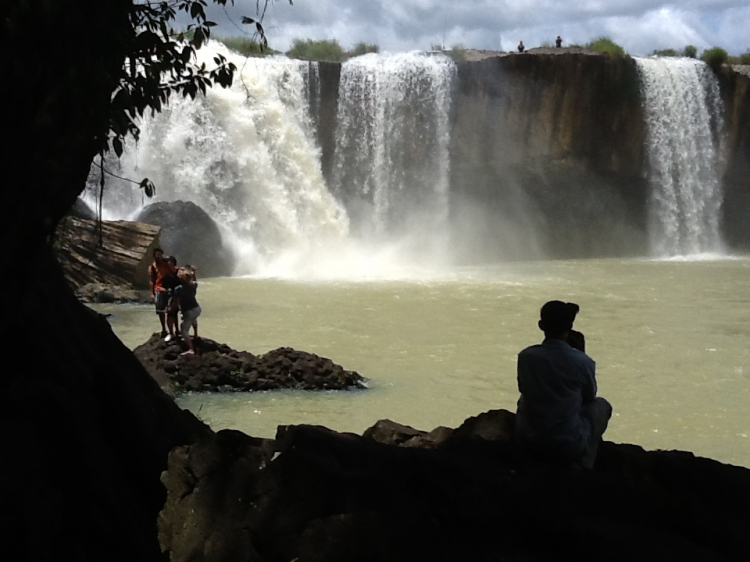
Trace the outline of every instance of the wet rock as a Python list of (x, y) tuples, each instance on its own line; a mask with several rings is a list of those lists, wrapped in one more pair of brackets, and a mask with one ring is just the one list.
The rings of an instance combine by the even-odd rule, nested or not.
[(366, 379), (354, 371), (346, 370), (329, 359), (288, 347), (280, 348), (258, 356), (245, 351), (237, 351), (224, 344), (205, 338), (194, 340), (196, 355), (181, 355), (184, 346), (179, 341), (167, 342), (154, 333), (149, 340), (135, 349), (134, 353), (164, 390), (172, 395), (188, 391), (196, 392), (203, 391), (259, 391), (283, 389), (328, 390), (340, 390), (366, 388)]
[(163, 249), (169, 255), (174, 255), (180, 264), (190, 264), (197, 267), (199, 276), (209, 277), (231, 275), (234, 268), (234, 257), (230, 250), (223, 243), (219, 229), (215, 222), (203, 209), (189, 201), (155, 202), (143, 208), (138, 215), (139, 221), (161, 227), (160, 240)]

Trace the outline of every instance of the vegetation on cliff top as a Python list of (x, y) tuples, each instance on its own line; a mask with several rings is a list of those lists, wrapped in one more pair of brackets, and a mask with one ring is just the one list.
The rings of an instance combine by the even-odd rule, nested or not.
[(615, 43), (608, 37), (597, 37), (586, 45), (585, 48), (596, 52), (617, 58), (626, 56), (625, 50), (619, 45)]

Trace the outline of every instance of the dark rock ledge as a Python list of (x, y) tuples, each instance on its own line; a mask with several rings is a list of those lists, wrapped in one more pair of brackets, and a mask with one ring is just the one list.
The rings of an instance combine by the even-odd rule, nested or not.
[(171, 451), (168, 470), (161, 477), (169, 495), (158, 521), (160, 546), (172, 562), (200, 561), (431, 561), (449, 560), (546, 562), (566, 560), (589, 561), (745, 561), (750, 551), (750, 471), (678, 451), (646, 451), (635, 445), (603, 443), (594, 471), (534, 462), (519, 452), (511, 440), (514, 414), (499, 409), (469, 419), (457, 429), (439, 428), (427, 433), (383, 419), (360, 436), (307, 425), (279, 427), (276, 440), (254, 438), (229, 429)]
[(178, 342), (166, 342), (154, 333), (149, 340), (134, 350), (135, 355), (166, 393), (174, 395), (189, 391), (229, 392), (236, 391), (255, 391), (285, 389), (310, 390), (340, 390), (366, 388), (366, 379), (356, 372), (347, 370), (327, 358), (288, 347), (279, 348), (258, 356), (246, 351), (237, 351), (228, 346), (206, 338), (200, 338), (195, 344), (196, 355), (182, 356), (183, 346)]

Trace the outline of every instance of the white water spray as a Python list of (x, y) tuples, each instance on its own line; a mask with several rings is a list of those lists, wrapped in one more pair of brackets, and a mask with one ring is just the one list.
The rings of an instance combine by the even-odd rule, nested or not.
[(647, 128), (647, 147), (650, 179), (652, 184), (651, 246), (654, 255), (660, 257), (713, 254), (722, 252), (720, 229), (720, 214), (722, 199), (720, 173), (720, 150), (716, 146), (723, 127), (722, 108), (717, 78), (704, 63), (690, 59), (660, 58), (635, 58), (643, 86), (642, 90)]
[(426, 233), (433, 242), (445, 232), (448, 215), (450, 116), (451, 93), (456, 72), (454, 63), (445, 55), (434, 53), (413, 52), (394, 54), (369, 54), (346, 61), (342, 66), (339, 90), (338, 118), (332, 189), (347, 205), (361, 235), (383, 240), (418, 232), (424, 243)]
[[(348, 221), (345, 211), (329, 193), (321, 171), (319, 150), (315, 143), (308, 111), (307, 90), (311, 73), (317, 80), (316, 64), (282, 58), (245, 58), (228, 51), (223, 45), (211, 43), (198, 52), (199, 61), (210, 65), (216, 53), (220, 52), (236, 65), (239, 70), (230, 89), (214, 88), (194, 100), (173, 96), (162, 113), (142, 119), (139, 146), (130, 143), (123, 158), (120, 174), (133, 178), (149, 177), (157, 186), (155, 201), (189, 200), (204, 208), (222, 229), (224, 237), (239, 255), (239, 274), (256, 272), (291, 251), (309, 255), (319, 248), (348, 237)], [(138, 210), (143, 203), (140, 197), (132, 197), (133, 189), (109, 189), (105, 205), (110, 216), (125, 216)]]

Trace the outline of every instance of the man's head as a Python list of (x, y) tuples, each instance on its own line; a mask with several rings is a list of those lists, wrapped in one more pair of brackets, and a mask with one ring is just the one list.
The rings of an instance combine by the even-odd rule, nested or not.
[(540, 319), (538, 325), (547, 337), (555, 337), (566, 338), (572, 327), (576, 316), (580, 308), (576, 303), (567, 303), (557, 300), (553, 300), (544, 304), (540, 312)]
[(168, 264), (170, 272), (174, 274), (175, 273), (177, 272), (177, 261), (175, 256), (170, 256), (165, 259)]
[(158, 262), (162, 260), (163, 258), (163, 250), (160, 248), (155, 248), (153, 251), (152, 256), (153, 254), (154, 261)]

